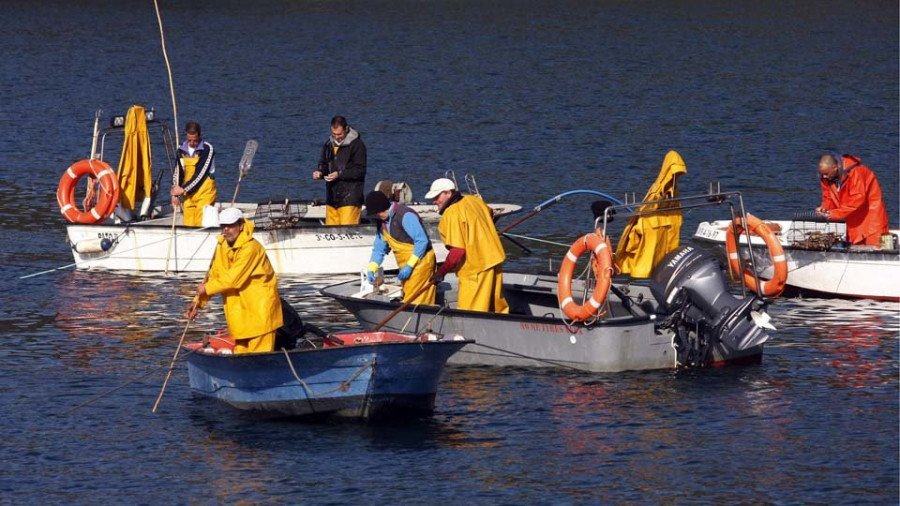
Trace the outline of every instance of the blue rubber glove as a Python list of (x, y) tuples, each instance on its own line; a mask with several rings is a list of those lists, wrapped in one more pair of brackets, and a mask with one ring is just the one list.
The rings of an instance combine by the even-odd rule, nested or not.
[(413, 267), (406, 265), (402, 268), (401, 268), (397, 276), (400, 281), (404, 281), (408, 280), (411, 276), (413, 269)]
[(375, 280), (375, 275), (376, 273), (370, 270), (368, 271), (367, 272), (367, 279), (369, 283), (370, 284), (374, 284)]

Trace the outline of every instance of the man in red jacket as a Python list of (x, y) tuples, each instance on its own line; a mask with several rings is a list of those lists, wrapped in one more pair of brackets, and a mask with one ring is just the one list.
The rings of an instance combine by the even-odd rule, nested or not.
[(880, 235), (888, 232), (888, 216), (883, 202), (881, 188), (873, 172), (861, 163), (860, 159), (852, 155), (844, 154), (839, 161), (834, 155), (826, 154), (820, 158), (818, 169), (821, 177), (822, 201), (821, 206), (815, 209), (817, 214), (830, 220), (842, 220), (846, 222), (849, 241), (853, 244), (880, 245)]

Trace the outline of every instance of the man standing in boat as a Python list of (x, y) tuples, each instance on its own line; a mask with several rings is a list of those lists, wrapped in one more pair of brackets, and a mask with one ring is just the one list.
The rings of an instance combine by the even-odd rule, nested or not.
[(501, 313), (509, 313), (509, 307), (502, 293), (502, 266), (505, 259), (505, 253), (493, 221), (490, 210), (479, 196), (461, 195), (452, 179), (440, 178), (433, 182), (425, 198), (436, 204), (441, 215), (439, 230), (441, 238), (448, 250), (448, 256), (431, 280), (437, 283), (448, 273), (455, 270), (459, 280), (457, 309)]
[(185, 126), (185, 133), (186, 139), (177, 151), (176, 160), (176, 165), (171, 192), (173, 207), (177, 207), (181, 201), (183, 208), (183, 226), (198, 227), (202, 225), (203, 210), (204, 206), (214, 205), (217, 198), (217, 187), (214, 179), (215, 167), (214, 159), (215, 153), (213, 146), (201, 138), (201, 126), (195, 122), (188, 122)]
[(376, 233), (367, 273), (369, 282), (374, 283), (376, 273), (387, 253), (393, 251), (397, 264), (401, 267), (397, 277), (402, 283), (404, 302), (431, 305), (435, 303), (436, 287), (430, 281), (435, 269), (436, 261), (432, 245), (421, 219), (414, 210), (397, 202), (392, 202), (380, 191), (372, 191), (366, 197), (365, 203), (368, 216), (376, 216)]
[(187, 312), (187, 317), (193, 320), (213, 295), (221, 294), (229, 333), (235, 341), (234, 354), (274, 351), (276, 330), (283, 325), (283, 314), (275, 274), (263, 246), (252, 237), (254, 223), (243, 219), (242, 212), (236, 208), (226, 208), (218, 214), (221, 232), (207, 279), (197, 287), (197, 294)]
[(848, 237), (851, 244), (880, 245), (880, 235), (888, 232), (888, 216), (884, 205), (880, 186), (874, 173), (853, 155), (845, 154), (838, 158), (831, 154), (824, 154), (819, 161), (818, 168), (822, 193), (822, 204), (814, 210), (817, 214), (830, 220), (842, 220), (846, 222)]
[(314, 180), (324, 180), (326, 184), (326, 225), (354, 225), (359, 223), (364, 196), (364, 182), (367, 164), (367, 151), (358, 131), (348, 126), (346, 119), (342, 116), (335, 116), (331, 121), (331, 135), (322, 148), (317, 167), (312, 176)]

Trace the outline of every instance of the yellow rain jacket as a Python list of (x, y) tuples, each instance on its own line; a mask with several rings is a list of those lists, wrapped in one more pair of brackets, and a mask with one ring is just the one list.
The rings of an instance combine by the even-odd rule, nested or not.
[(152, 159), (151, 148), (146, 121), (145, 110), (142, 106), (134, 105), (128, 111), (125, 124), (125, 137), (118, 169), (118, 175), (120, 187), (120, 205), (125, 209), (138, 211), (142, 215), (148, 215), (152, 188)]
[[(620, 272), (627, 273), (636, 278), (644, 278), (649, 277), (653, 269), (666, 254), (678, 248), (682, 215), (679, 203), (641, 205), (639, 210), (644, 212), (657, 209), (673, 208), (672, 211), (642, 216), (633, 216), (626, 227), (620, 240), (615, 255), (615, 263)], [(658, 177), (645, 196), (642, 202), (648, 202), (678, 197), (677, 178), (687, 172), (686, 165), (678, 153), (670, 150), (665, 157)]]
[(206, 285), (206, 295), (199, 300), (199, 307), (203, 307), (213, 295), (221, 294), (226, 318), (230, 335), (237, 341), (235, 352), (238, 353), (241, 340), (251, 340), (255, 338), (263, 338), (267, 342), (250, 344), (249, 351), (272, 351), (274, 347), (274, 332), (283, 325), (282, 311), (275, 273), (266, 254), (264, 247), (252, 237), (255, 224), (245, 219), (243, 228), (233, 246), (229, 246), (224, 237), (219, 235), (215, 256)]
[(445, 208), (438, 227), (441, 238), (445, 245), (465, 249), (465, 258), (457, 273), (459, 281), (458, 309), (502, 313), (508, 313), (509, 307), (502, 294), (502, 265), (505, 260), (505, 252), (491, 217), (490, 210), (480, 197), (463, 195), (461, 199)]

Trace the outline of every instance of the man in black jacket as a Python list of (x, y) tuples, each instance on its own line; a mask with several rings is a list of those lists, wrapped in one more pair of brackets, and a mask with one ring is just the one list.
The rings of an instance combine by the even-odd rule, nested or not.
[(314, 180), (324, 180), (326, 184), (326, 225), (354, 225), (359, 223), (364, 199), (364, 181), (366, 172), (367, 156), (366, 147), (357, 131), (347, 125), (346, 119), (342, 116), (335, 116), (331, 122), (331, 135), (323, 146), (317, 168), (313, 175)]

